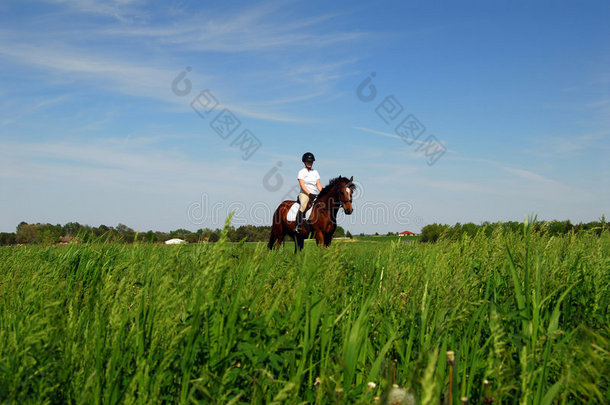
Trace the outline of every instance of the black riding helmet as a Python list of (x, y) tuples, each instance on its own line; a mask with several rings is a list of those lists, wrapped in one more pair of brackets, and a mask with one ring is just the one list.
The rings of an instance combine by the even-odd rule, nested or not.
[(315, 160), (315, 158), (313, 154), (309, 152), (306, 152), (302, 157), (302, 161), (303, 163), (308, 162), (314, 162)]

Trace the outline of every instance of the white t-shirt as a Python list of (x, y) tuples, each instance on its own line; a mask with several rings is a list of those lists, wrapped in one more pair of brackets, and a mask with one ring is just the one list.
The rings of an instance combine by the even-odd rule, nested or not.
[(316, 186), (317, 182), (320, 178), (318, 171), (314, 169), (310, 170), (303, 168), (298, 173), (298, 179), (303, 179), (305, 183), (305, 188), (311, 193), (317, 194), (320, 192)]

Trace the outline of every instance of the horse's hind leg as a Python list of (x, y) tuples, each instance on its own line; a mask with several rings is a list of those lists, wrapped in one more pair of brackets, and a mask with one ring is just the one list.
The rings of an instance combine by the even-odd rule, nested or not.
[(275, 247), (280, 248), (283, 242), (284, 238), (284, 234), (282, 230), (280, 229), (274, 232), (275, 243)]
[(275, 233), (274, 232), (272, 228), (270, 235), (270, 238), (268, 244), (268, 248), (271, 250), (275, 247), (276, 243)]
[(275, 247), (280, 248), (283, 241), (284, 235), (283, 233), (281, 224), (276, 226), (274, 225), (272, 228), (269, 242), (268, 243), (268, 247), (269, 249), (273, 249)]

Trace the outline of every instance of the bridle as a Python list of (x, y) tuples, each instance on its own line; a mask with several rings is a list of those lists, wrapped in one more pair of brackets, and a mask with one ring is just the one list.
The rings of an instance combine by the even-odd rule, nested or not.
[[(339, 203), (340, 207), (344, 208), (344, 205), (347, 203), (352, 203), (352, 198), (349, 199), (349, 200), (344, 201), (339, 198)], [(350, 187), (347, 185), (342, 186), (346, 189)], [(350, 196), (351, 198), (351, 193), (350, 192)]]

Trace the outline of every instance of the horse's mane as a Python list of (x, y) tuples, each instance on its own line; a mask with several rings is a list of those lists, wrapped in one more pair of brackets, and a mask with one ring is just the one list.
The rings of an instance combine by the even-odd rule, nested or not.
[(349, 179), (345, 177), (339, 176), (330, 180), (328, 184), (321, 190), (318, 196), (318, 198), (320, 198), (328, 194), (334, 186), (343, 181), (348, 184), (354, 191), (356, 187), (354, 183), (351, 183)]

